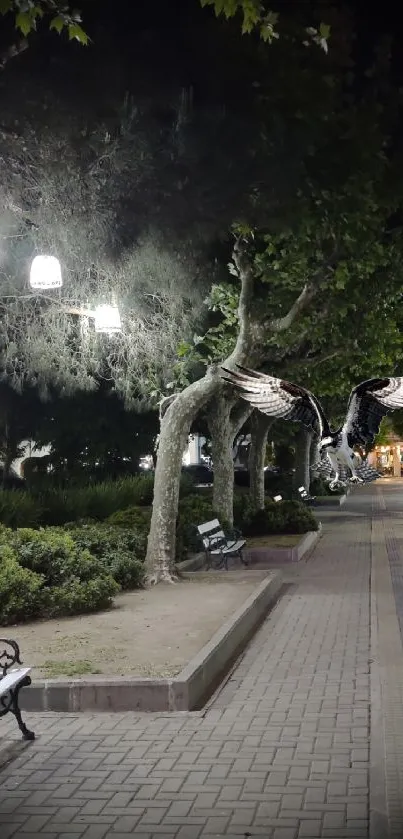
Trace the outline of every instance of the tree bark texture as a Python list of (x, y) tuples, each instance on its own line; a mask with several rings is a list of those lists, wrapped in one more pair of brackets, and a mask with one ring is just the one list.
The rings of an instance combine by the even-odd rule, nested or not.
[(253, 411), (251, 418), (251, 442), (249, 456), (250, 488), (249, 495), (250, 504), (254, 510), (264, 509), (265, 499), (264, 468), (268, 432), (273, 423), (273, 419), (257, 411)]
[(293, 481), (294, 489), (298, 489), (298, 487), (303, 486), (309, 492), (310, 480), (310, 455), (312, 434), (306, 427), (301, 426), (296, 436), (295, 469)]
[(310, 474), (310, 478), (314, 477), (314, 473), (311, 470), (311, 466), (312, 466), (320, 461), (319, 442), (320, 442), (319, 437), (312, 435), (310, 450)]
[(234, 438), (231, 421), (231, 409), (233, 405), (233, 399), (224, 391), (209, 408), (207, 418), (208, 426), (210, 431), (212, 444), (212, 456), (214, 477), (213, 486), (213, 507), (217, 514), (220, 521), (233, 525), (233, 501), (234, 485), (233, 446)]
[(219, 380), (217, 371), (213, 371), (202, 379), (189, 386), (170, 404), (161, 420), (161, 425), (155, 473), (153, 507), (145, 561), (146, 579), (149, 584), (155, 584), (161, 581), (172, 582), (175, 576), (174, 569), (176, 528), (182, 460), (193, 418), (216, 388)]
[(233, 451), (235, 438), (251, 412), (250, 405), (240, 400), (234, 404), (234, 396), (225, 389), (220, 396), (208, 407), (207, 419), (212, 441), (212, 454), (214, 478), (213, 489), (213, 506), (220, 520), (229, 524), (233, 525), (234, 477), (234, 462)]

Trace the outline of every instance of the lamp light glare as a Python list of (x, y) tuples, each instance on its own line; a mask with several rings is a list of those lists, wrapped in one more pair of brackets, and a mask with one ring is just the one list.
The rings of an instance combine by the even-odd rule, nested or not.
[(121, 320), (119, 310), (117, 306), (101, 305), (96, 308), (94, 313), (95, 323), (95, 331), (99, 333), (115, 334), (121, 331)]
[(32, 262), (30, 272), (30, 284), (31, 288), (41, 290), (61, 288), (63, 284), (60, 263), (56, 257), (48, 255), (37, 255)]
[(273, 500), (276, 502), (278, 502), (282, 501), (282, 497), (281, 495), (278, 495), (274, 496)]

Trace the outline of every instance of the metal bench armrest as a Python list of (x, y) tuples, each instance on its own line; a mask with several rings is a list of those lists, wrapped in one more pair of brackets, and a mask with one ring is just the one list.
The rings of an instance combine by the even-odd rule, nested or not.
[[(21, 668), (16, 671), (10, 669), (16, 664), (22, 665), (18, 643), (11, 639), (0, 638), (0, 692), (3, 681), (3, 690), (0, 694), (0, 718), (10, 712), (14, 715), (22, 735), (25, 740), (35, 740), (35, 734), (27, 728), (21, 717), (21, 711), (19, 707), (19, 693), (22, 688), (31, 684), (31, 679), (29, 675), (30, 668)], [(3, 643), (6, 646), (2, 649)]]

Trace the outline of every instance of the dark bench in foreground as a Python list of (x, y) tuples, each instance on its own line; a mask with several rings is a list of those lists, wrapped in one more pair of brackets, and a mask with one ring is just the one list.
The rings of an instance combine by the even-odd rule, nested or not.
[(226, 535), (217, 518), (197, 526), (198, 533), (202, 540), (205, 552), (207, 568), (212, 568), (217, 570), (223, 567), (228, 571), (228, 559), (231, 557), (238, 557), (245, 568), (248, 564), (248, 560), (244, 558), (243, 551), (246, 541), (240, 532), (233, 529), (230, 534)]
[(6, 647), (0, 652), (0, 717), (4, 716), (8, 713), (12, 713), (15, 717), (24, 740), (35, 740), (35, 734), (27, 728), (21, 717), (21, 711), (19, 707), (19, 693), (22, 688), (31, 684), (31, 679), (29, 675), (31, 668), (23, 667), (16, 668), (14, 665), (23, 665), (20, 656), (20, 652), (18, 644), (14, 640), (0, 638), (0, 651), (3, 645)]

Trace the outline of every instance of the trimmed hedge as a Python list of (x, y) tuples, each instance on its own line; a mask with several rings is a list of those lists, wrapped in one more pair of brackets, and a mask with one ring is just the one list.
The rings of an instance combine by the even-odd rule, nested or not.
[(311, 510), (298, 501), (284, 501), (276, 503), (269, 501), (265, 502), (265, 509), (254, 512), (247, 512), (243, 521), (242, 531), (245, 536), (261, 536), (273, 534), (302, 533), (310, 531), (316, 531), (318, 528), (318, 523)]
[(113, 577), (106, 563), (78, 545), (68, 533), (58, 530), (34, 530), (27, 528), (12, 531), (3, 527), (0, 531), (0, 623), (4, 624), (39, 617), (53, 617), (94, 611), (107, 608), (111, 605), (113, 597), (119, 590), (120, 586)]
[(145, 557), (147, 544), (148, 526), (147, 520), (144, 516), (145, 523), (142, 529), (136, 526), (136, 528), (118, 527), (100, 523), (76, 525), (66, 525), (69, 534), (77, 547), (81, 550), (86, 550), (99, 560), (123, 590), (138, 588), (144, 584), (144, 569), (143, 564)]

